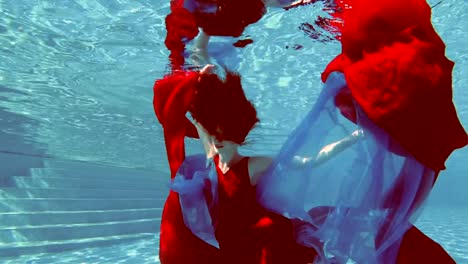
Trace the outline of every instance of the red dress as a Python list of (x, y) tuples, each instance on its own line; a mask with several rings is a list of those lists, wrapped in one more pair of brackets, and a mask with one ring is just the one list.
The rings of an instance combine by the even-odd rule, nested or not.
[[(156, 115), (164, 130), (164, 135), (168, 160), (171, 172), (171, 179), (175, 176), (179, 167), (185, 159), (185, 149), (184, 140), (185, 136), (196, 137), (197, 133), (195, 128), (185, 117), (194, 89), (194, 83), (198, 77), (198, 73), (192, 72), (177, 72), (156, 82), (154, 86), (154, 99), (153, 104)], [(219, 250), (206, 243), (194, 235), (185, 225), (183, 219), (179, 201), (179, 195), (175, 192), (171, 191), (166, 201), (162, 215), (160, 231), (160, 240), (159, 257), (162, 264), (217, 264), (222, 263), (219, 259)]]
[[(248, 172), (248, 160), (246, 156), (224, 174), (217, 166), (219, 205), (218, 221), (215, 234), (220, 246), (222, 258), (222, 263), (265, 264), (284, 264), (307, 263), (312, 262), (316, 254), (314, 250), (300, 246), (295, 242), (292, 223), (289, 219), (270, 212), (259, 205), (256, 201), (255, 187), (250, 184), (250, 178)], [(214, 163), (218, 163), (217, 156)]]

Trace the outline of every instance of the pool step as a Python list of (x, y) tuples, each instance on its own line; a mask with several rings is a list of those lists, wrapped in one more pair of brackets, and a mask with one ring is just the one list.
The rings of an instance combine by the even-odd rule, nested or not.
[[(111, 171), (106, 174), (100, 174), (99, 180), (111, 180), (133, 182), (148, 182), (167, 183), (170, 177), (169, 174), (160, 172), (145, 172), (147, 171), (139, 172), (127, 173), (115, 171)], [(30, 173), (32, 177), (63, 177), (68, 178), (91, 179), (96, 179), (96, 172), (88, 170), (81, 170), (73, 171), (69, 169), (59, 168), (31, 168)]]
[(160, 191), (167, 188), (167, 184), (163, 184), (155, 181), (126, 181), (106, 180), (82, 178), (49, 177), (14, 176), (12, 179), (12, 187), (23, 188), (59, 188), (102, 189), (132, 190)]
[(67, 171), (74, 175), (101, 175), (100, 177), (106, 178), (111, 177), (145, 177), (158, 178), (165, 181), (169, 179), (170, 171), (147, 170), (124, 167), (117, 167), (106, 165), (82, 162), (59, 160), (55, 160), (51, 159), (49, 160), (43, 160), (44, 168), (39, 169), (47, 169), (62, 170)]
[(153, 238), (159, 231), (160, 219), (165, 200), (168, 193), (168, 174), (163, 172), (148, 171), (72, 162), (49, 162), (45, 165), (57, 167), (37, 168), (32, 168), (28, 176), (15, 176), (8, 179), (0, 190), (0, 258), (5, 258), (23, 255), (72, 250), (88, 247), (110, 245), (131, 240)]
[(0, 199), (0, 212), (36, 211), (76, 211), (99, 210), (117, 210), (136, 209), (151, 208), (161, 206), (164, 202), (166, 198), (148, 199), (75, 199), (53, 198), (20, 198), (16, 199)]
[(139, 240), (146, 239), (152, 239), (156, 235), (153, 233), (140, 233), (136, 234), (132, 234), (117, 236), (97, 237), (81, 239), (74, 239), (58, 241), (25, 242), (19, 242), (1, 245), (0, 246), (0, 259), (9, 260), (13, 257), (18, 257), (27, 254), (56, 253), (71, 250), (76, 250), (86, 248), (107, 246)]
[(145, 208), (141, 209), (113, 210), (76, 211), (46, 211), (16, 212), (0, 213), (0, 229), (5, 228), (14, 228), (20, 226), (35, 226), (72, 224), (97, 223), (117, 221), (125, 221), (143, 219), (153, 219), (160, 218), (162, 212), (162, 208)]
[(71, 188), (16, 188), (10, 187), (0, 189), (0, 199), (29, 198), (79, 198), (83, 199), (88, 198), (102, 199), (117, 198), (124, 199), (131, 198), (135, 199), (142, 198), (155, 198), (163, 196), (167, 196), (168, 191), (168, 187), (162, 186), (157, 188), (162, 190), (161, 191), (151, 190), (127, 190), (105, 189), (98, 189), (100, 188), (93, 189)]
[(119, 221), (95, 223), (67, 224), (59, 224), (35, 226), (17, 226), (0, 228), (0, 236), (2, 239), (3, 244), (26, 242), (38, 242), (43, 241), (46, 236), (48, 241), (55, 241), (75, 239), (80, 239), (97, 237), (118, 236), (131, 234), (146, 233), (151, 233), (155, 234), (159, 231), (160, 218), (151, 218), (149, 219), (141, 219), (125, 221)]

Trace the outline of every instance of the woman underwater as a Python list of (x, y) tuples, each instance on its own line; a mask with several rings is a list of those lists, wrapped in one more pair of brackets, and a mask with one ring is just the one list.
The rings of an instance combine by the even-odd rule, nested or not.
[[(206, 156), (213, 158), (213, 165), (206, 167), (205, 158), (187, 157), (174, 173), (175, 179), (164, 210), (160, 238), (160, 259), (162, 263), (309, 263), (313, 261), (317, 250), (321, 251), (322, 242), (329, 234), (325, 238), (318, 236), (313, 244), (297, 245), (297, 241), (301, 226), (324, 227), (328, 218), (333, 220), (333, 208), (345, 208), (340, 204), (329, 206), (317, 206), (307, 212), (315, 218), (309, 222), (295, 219), (304, 217), (292, 214), (292, 222), (279, 214), (290, 211), (286, 209), (277, 210), (279, 205), (283, 204), (281, 196), (270, 192), (282, 192), (286, 189), (296, 190), (287, 185), (298, 181), (306, 182), (301, 174), (310, 162), (316, 170), (320, 169), (318, 165), (332, 157), (331, 153), (340, 152), (354, 143), (363, 134), (355, 133), (322, 149), (314, 160), (300, 152), (293, 157), (294, 165), (288, 167), (288, 182), (278, 187), (274, 180), (269, 179), (270, 191), (262, 183), (259, 192), (255, 187), (261, 180), (260, 176), (269, 167), (277, 168), (278, 164), (270, 165), (271, 159), (263, 157), (242, 157), (237, 150), (238, 146), (243, 143), (247, 134), (257, 121), (255, 110), (243, 94), (238, 77), (228, 74), (225, 82), (221, 81), (216, 75), (204, 73), (209, 68), (205, 67), (201, 74), (194, 71), (191, 84), (183, 84), (192, 89), (186, 96), (191, 97), (186, 109), (191, 112), (196, 124), (192, 129), (197, 130), (206, 150)], [(413, 227), (404, 236), (398, 255), (398, 263), (410, 263), (424, 259), (444, 260), (439, 263), (453, 263), (450, 257), (436, 244)], [(178, 133), (171, 133), (169, 125), (164, 126), (168, 153), (182, 146), (177, 152), (183, 152), (183, 143), (174, 137)], [(190, 220), (189, 211), (198, 210), (199, 202), (207, 205), (208, 216), (198, 213), (195, 219)], [(216, 176), (203, 176), (197, 179), (196, 173), (203, 172), (208, 173), (214, 169)], [(179, 131), (188, 131), (186, 122), (178, 122)], [(182, 109), (179, 118), (175, 115), (169, 115), (176, 120), (187, 120)], [(357, 216), (347, 212), (344, 217), (355, 218)], [(155, 85), (161, 90), (161, 83), (170, 79), (165, 79)], [(176, 161), (168, 156), (172, 166)], [(296, 199), (302, 195), (288, 195)], [(170, 98), (183, 99), (181, 95)], [(359, 226), (355, 225), (351, 227), (358, 230)], [(292, 202), (300, 204), (300, 199)], [(325, 226), (321, 231), (331, 228)], [(373, 239), (378, 241), (377, 234)], [(177, 110), (181, 106), (179, 100)], [(194, 180), (190, 185), (189, 179)], [(170, 103), (176, 101), (166, 100)]]
[[(195, 127), (204, 145), (207, 157), (213, 160), (217, 177), (210, 184), (217, 184), (209, 201), (204, 203), (212, 203), (215, 198), (216, 226), (213, 236), (220, 251), (192, 235), (197, 224), (191, 230), (187, 230), (187, 214), (184, 215), (185, 224), (168, 220), (173, 218), (165, 217), (162, 223), (160, 257), (162, 263), (182, 263), (186, 261), (193, 263), (238, 263), (311, 263), (315, 256), (315, 250), (296, 244), (294, 235), (293, 224), (290, 220), (266, 210), (256, 202), (255, 186), (272, 161), (269, 157), (245, 157), (239, 154), (238, 147), (243, 144), (247, 135), (258, 120), (254, 106), (245, 98), (239, 76), (228, 72), (224, 81), (214, 74), (209, 72), (213, 66), (207, 65), (199, 74), (195, 73), (191, 84), (186, 84), (192, 91), (187, 92), (191, 102), (186, 109), (190, 112), (195, 122)], [(326, 147), (314, 160), (315, 164), (324, 162), (356, 141), (361, 134), (356, 132), (351, 135)], [(177, 191), (179, 195), (186, 195), (179, 200), (194, 204), (199, 200), (205, 200), (206, 186), (202, 186), (203, 198), (193, 196), (194, 191), (192, 185), (180, 178), (185, 176), (189, 178), (194, 176), (182, 175), (175, 178), (172, 189)], [(179, 218), (185, 212), (179, 212), (180, 207), (175, 209), (177, 200), (170, 200), (178, 195), (171, 191), (164, 214)], [(183, 175), (185, 167), (195, 171), (196, 162), (206, 164), (189, 156), (178, 170)], [(166, 138), (167, 148), (174, 148), (173, 140)], [(190, 125), (186, 122), (179, 122), (179, 129)], [(162, 91), (162, 84), (157, 82), (155, 90)], [(296, 156), (298, 167), (304, 160)], [(184, 111), (180, 111), (180, 119), (185, 119)], [(183, 254), (179, 251), (170, 253), (171, 249), (183, 250)], [(162, 122), (166, 133), (168, 127)], [(208, 255), (203, 260), (203, 251)], [(169, 208), (171, 201), (174, 208)], [(307, 162), (313, 162), (308, 157)], [(202, 167), (199, 171), (207, 170)]]
[[(314, 253), (308, 252), (311, 257), (317, 252), (323, 261), (336, 261), (344, 264), (347, 260), (363, 260), (367, 263), (410, 263), (421, 262), (454, 263), (442, 248), (409, 224), (415, 210), (420, 207), (450, 151), (466, 144), (467, 138), (456, 117), (451, 100), (451, 80), (449, 74), (453, 65), (443, 56), (443, 44), (432, 29), (427, 4), (417, 1), (406, 3), (398, 1), (389, 8), (383, 3), (372, 10), (362, 7), (370, 4), (365, 1), (353, 1), (355, 14), (347, 12), (348, 28), (343, 29), (343, 52), (329, 66), (324, 74), (324, 81), (328, 81), (335, 71), (343, 73), (335, 85), (326, 86), (324, 90), (330, 91), (322, 105), (316, 103), (319, 112), (327, 107), (338, 107), (343, 115), (365, 128), (366, 140), (365, 151), (361, 150), (363, 144), (356, 144), (351, 148), (360, 153), (373, 153), (366, 156), (365, 162), (339, 163), (343, 167), (349, 166), (353, 173), (338, 173), (353, 175), (351, 183), (341, 178), (343, 188), (335, 192), (334, 203), (316, 195), (324, 193), (316, 190), (311, 208), (326, 216), (323, 220), (309, 219), (298, 208), (305, 198), (296, 196), (298, 187), (289, 188), (289, 194), (283, 195), (285, 172), (289, 184), (298, 182), (292, 175), (299, 175), (299, 184), (310, 176), (310, 169), (303, 173), (293, 173), (296, 157), (311, 157), (316, 155), (320, 141), (299, 142), (291, 139), (268, 169), (263, 181), (258, 181), (256, 168), (266, 168), (269, 161), (263, 158), (240, 159), (236, 165), (222, 162), (219, 153), (207, 151), (214, 156), (217, 175), (237, 171), (236, 167), (244, 167), (244, 175), (257, 185), (257, 205), (278, 213), (258, 225), (269, 227), (268, 223), (282, 223), (279, 228), (266, 228), (266, 233), (258, 237), (267, 237), (269, 229), (279, 233), (276, 237), (285, 237), (284, 250), (290, 245), (302, 253), (304, 249), (291, 242), (290, 222), (278, 215), (287, 215), (291, 218), (300, 218), (317, 228), (308, 236), (316, 239), (303, 243), (315, 249)], [(186, 135), (194, 137), (198, 135), (197, 130), (185, 116), (195, 100), (195, 88), (200, 78), (200, 72), (178, 72), (155, 84), (155, 112), (163, 125), (172, 178), (176, 175), (185, 158), (183, 140)], [(193, 234), (182, 215), (178, 194), (171, 191), (165, 206), (161, 228), (160, 258), (162, 263), (224, 263), (223, 253)], [(323, 131), (323, 120), (312, 115), (305, 126), (301, 125), (293, 134), (297, 135), (305, 131), (309, 138), (324, 138), (329, 134)], [(205, 143), (213, 140), (211, 146), (205, 144), (207, 150), (212, 150), (217, 134), (231, 133), (205, 123), (206, 129), (198, 125), (198, 132), (208, 131), (211, 136), (206, 137), (199, 133)], [(258, 250), (251, 250), (257, 259), (267, 258), (269, 248), (275, 248), (275, 242), (263, 245), (253, 239), (251, 243), (245, 243), (263, 251), (258, 257)], [(397, 21), (381, 19), (376, 23), (372, 23), (374, 17), (391, 17), (392, 12), (401, 12), (403, 6), (408, 9), (406, 18), (418, 18), (416, 22), (409, 19)], [(242, 245), (229, 244), (218, 231), (215, 237), (221, 245), (239, 249)], [(397, 67), (396, 71), (390, 68), (378, 67), (380, 62), (402, 60), (401, 51), (409, 59), (399, 63), (383, 64), (387, 67)], [(381, 96), (381, 92), (397, 87), (397, 97)], [(384, 38), (366, 24), (388, 29)], [(396, 73), (393, 77), (374, 71), (377, 69)], [(231, 145), (220, 144), (218, 151), (230, 150)], [(371, 90), (371, 83), (380, 83), (381, 89)], [(330, 190), (325, 184), (314, 184), (319, 188)], [(421, 16), (407, 15), (421, 9)], [(322, 168), (314, 168), (315, 174), (320, 176)], [(245, 173), (245, 166), (249, 172), (249, 163), (254, 164), (250, 173)], [(308, 131), (312, 126), (316, 131), (313, 137)], [(385, 106), (382, 111), (375, 111), (375, 106)], [(428, 89), (431, 93), (421, 93), (421, 87)], [(427, 133), (435, 123), (436, 132)], [(227, 232), (226, 237), (236, 238), (234, 234)], [(373, 34), (360, 34), (367, 29)], [(300, 146), (307, 146), (308, 151), (303, 151)], [(406, 130), (401, 129), (401, 122), (405, 124)], [(354, 207), (366, 210), (347, 210)], [(416, 100), (422, 94), (425, 100)], [(219, 217), (224, 216), (219, 207)], [(281, 255), (286, 252), (271, 251)], [(437, 65), (433, 69), (425, 65)], [(368, 16), (362, 16), (363, 9)], [(428, 82), (428, 76), (435, 77)], [(220, 188), (226, 183), (220, 181)], [(417, 73), (413, 69), (423, 69)], [(345, 80), (344, 86), (338, 83)], [(359, 16), (367, 19), (355, 19)], [(330, 128), (336, 127), (331, 123)]]

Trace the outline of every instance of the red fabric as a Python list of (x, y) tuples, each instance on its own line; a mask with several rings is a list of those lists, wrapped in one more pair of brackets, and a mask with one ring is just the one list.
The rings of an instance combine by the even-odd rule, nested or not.
[(184, 64), (185, 60), (183, 53), (185, 49), (185, 43), (195, 38), (199, 34), (198, 26), (193, 15), (186, 9), (182, 7), (183, 1), (171, 1), (171, 13), (167, 16), (165, 20), (167, 33), (165, 41), (166, 46), (170, 52), (169, 59), (171, 63), (173, 70), (177, 70), (181, 69)]
[(172, 179), (185, 158), (184, 136), (198, 137), (195, 127), (185, 116), (191, 102), (192, 97), (194, 93), (194, 85), (199, 75), (197, 72), (183, 72), (181, 71), (167, 76), (160, 80), (156, 81), (153, 89), (154, 93), (153, 103), (153, 107), (158, 120), (163, 125), (167, 155), (170, 167)]
[[(316, 254), (314, 250), (299, 246), (295, 242), (292, 224), (290, 220), (279, 215), (269, 212), (257, 203), (255, 187), (251, 186), (248, 171), (248, 158), (244, 158), (224, 174), (217, 167), (219, 187), (219, 210), (216, 237), (220, 245), (223, 264), (274, 264), (303, 264), (312, 262)], [(219, 162), (216, 156), (215, 163)]]
[(446, 264), (454, 264), (456, 263), (439, 244), (434, 241), (427, 236), (415, 227), (414, 226), (406, 232), (401, 244), (399, 254), (397, 260), (397, 264), (431, 263)]
[(170, 5), (171, 11), (173, 11), (177, 9), (178, 8), (182, 8), (184, 4), (184, 0), (171, 0)]
[(165, 41), (166, 46), (170, 52), (169, 58), (173, 70), (181, 70), (185, 62), (183, 54), (187, 42), (195, 38), (199, 32), (199, 26), (207, 34), (215, 36), (230, 36), (239, 37), (247, 26), (258, 21), (265, 14), (265, 8), (262, 0), (223, 0), (219, 1), (207, 0), (190, 0), (196, 2), (200, 1), (201, 6), (213, 5), (215, 12), (205, 12), (205, 10), (196, 10), (192, 13), (188, 10), (184, 8), (184, 0), (171, 0), (171, 12), (165, 19), (167, 33)]
[[(220, 225), (217, 234), (220, 234), (220, 243), (223, 248), (222, 252), (194, 236), (184, 223), (177, 193), (171, 191), (165, 205), (163, 212), (160, 231), (160, 248), (159, 255), (162, 264), (170, 264), (192, 263), (196, 264), (245, 263), (265, 264), (274, 263), (307, 263), (305, 259), (312, 260), (316, 251), (296, 245), (293, 236), (291, 223), (285, 218), (269, 213), (255, 202), (255, 189), (250, 186), (247, 165), (247, 158), (229, 171), (228, 175), (234, 181), (229, 183), (221, 181), (221, 186), (231, 188), (230, 194), (236, 193), (240, 195), (232, 199), (221, 198)], [(184, 138), (189, 130), (196, 130), (191, 123), (186, 119), (185, 114), (191, 102), (194, 91), (194, 84), (197, 80), (199, 74), (195, 72), (177, 72), (155, 82), (154, 93), (153, 107), (158, 120), (163, 126), (168, 159), (171, 171), (171, 177), (174, 177), (185, 157), (184, 146)], [(252, 232), (231, 232), (241, 227), (245, 227), (245, 223), (249, 224)], [(247, 262), (228, 262), (234, 260), (233, 255), (242, 256)], [(246, 222), (238, 219), (240, 214)], [(240, 248), (242, 253), (232, 250)], [(241, 182), (236, 181), (238, 175)], [(244, 235), (239, 237), (238, 233)]]
[(432, 27), (430, 8), (424, 0), (389, 0), (385, 1), (359, 0), (347, 0), (346, 4), (352, 6), (339, 15), (343, 18), (342, 39), (342, 52), (327, 67), (321, 78), (325, 80), (330, 72), (339, 71), (344, 73), (352, 96), (372, 121), (386, 131), (419, 161), (436, 171), (444, 169), (444, 163), (453, 150), (465, 146), (468, 142), (468, 137), (458, 119), (452, 100), (452, 82), (451, 78), (453, 63), (444, 56), (445, 45)]
[(239, 37), (247, 26), (256, 22), (263, 17), (266, 10), (262, 0), (192, 0), (196, 2), (204, 2), (204, 5), (211, 5), (215, 7), (216, 12), (206, 12), (203, 10), (195, 10), (194, 14), (198, 24), (203, 30), (207, 34), (215, 36), (228, 36)]
[(160, 240), (159, 257), (162, 264), (182, 264), (186, 263), (195, 264), (218, 264), (222, 263), (221, 258), (220, 251), (216, 248), (208, 244), (197, 237), (185, 226), (182, 215), (179, 201), (179, 197), (177, 193), (171, 191), (165, 204), (163, 212), (160, 230)]
[[(170, 165), (171, 177), (174, 177), (179, 167), (185, 158), (184, 137), (188, 134), (191, 136), (197, 136), (196, 129), (185, 116), (191, 101), (194, 91), (194, 83), (198, 79), (199, 74), (195, 72), (175, 72), (175, 73), (157, 81), (154, 86), (154, 94), (153, 107), (158, 120), (163, 125), (168, 160)], [(160, 243), (159, 256), (162, 264), (179, 264), (183, 263), (206, 264), (220, 264), (219, 251), (192, 234), (192, 233), (184, 224), (180, 207), (178, 194), (171, 191), (166, 201), (162, 216), (160, 231)]]
[[(332, 71), (344, 72), (350, 91), (342, 90), (335, 99), (335, 103), (345, 117), (355, 122), (356, 114), (351, 98), (355, 100), (374, 123), (381, 127), (422, 163), (436, 171), (443, 169), (445, 161), (452, 151), (468, 144), (468, 138), (457, 117), (452, 101), (452, 83), (451, 76), (453, 65), (444, 55), (445, 45), (432, 27), (430, 8), (424, 0), (342, 0), (340, 12), (335, 12), (335, 17), (342, 20), (342, 26), (337, 27), (341, 30), (342, 52), (327, 67), (321, 77), (324, 82)], [(413, 226), (405, 233), (400, 249), (397, 263), (454, 263), (453, 259), (448, 255), (442, 247)]]

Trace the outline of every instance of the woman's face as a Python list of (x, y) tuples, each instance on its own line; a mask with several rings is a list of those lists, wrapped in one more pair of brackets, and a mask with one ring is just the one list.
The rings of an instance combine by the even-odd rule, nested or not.
[(223, 136), (222, 132), (218, 130), (215, 135), (210, 134), (200, 123), (195, 122), (195, 126), (196, 126), (201, 139), (206, 143), (203, 144), (207, 144), (214, 150), (215, 154), (228, 155), (230, 155), (236, 152), (239, 145), (240, 144), (238, 144), (234, 142), (223, 138)]
[(218, 137), (211, 135), (210, 136), (211, 141), (212, 139), (212, 143), (217, 154), (218, 153), (224, 155), (228, 155), (232, 154), (236, 152), (239, 145), (236, 143), (232, 141), (220, 139), (218, 139)]

